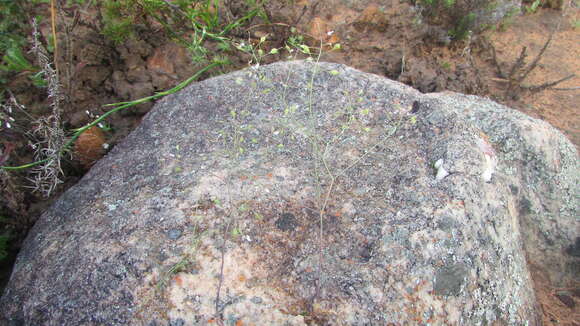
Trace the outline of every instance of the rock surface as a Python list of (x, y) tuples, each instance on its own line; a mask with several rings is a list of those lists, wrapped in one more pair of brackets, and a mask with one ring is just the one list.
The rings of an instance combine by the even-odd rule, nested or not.
[(70, 189), (42, 216), (28, 236), (0, 304), (3, 320), (15, 325), (385, 325), (390, 324), (539, 325), (538, 312), (526, 261), (546, 268), (553, 284), (564, 284), (578, 275), (578, 256), (574, 255), (578, 232), (578, 154), (568, 140), (551, 126), (485, 99), (450, 93), (425, 95), (396, 82), (339, 65), (301, 61), (253, 68), (207, 80), (161, 100), (131, 135), (95, 165), (82, 181)]

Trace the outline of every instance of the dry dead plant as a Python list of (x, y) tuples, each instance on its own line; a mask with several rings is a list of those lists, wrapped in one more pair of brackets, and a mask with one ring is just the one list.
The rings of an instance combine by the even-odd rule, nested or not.
[(49, 196), (58, 184), (62, 183), (61, 176), (64, 174), (61, 167), (61, 158), (63, 154), (63, 148), (67, 141), (61, 120), (61, 102), (63, 98), (59, 81), (58, 72), (54, 67), (45, 48), (40, 41), (40, 35), (35, 19), (33, 22), (33, 47), (31, 51), (37, 56), (38, 64), (43, 73), (44, 79), (47, 85), (48, 96), (52, 113), (37, 120), (33, 129), (27, 133), (33, 140), (31, 145), (35, 152), (35, 159), (42, 163), (35, 166), (32, 171), (32, 175), (29, 179), (32, 183), (33, 191), (39, 192), (45, 196)]
[[(577, 76), (572, 74), (553, 81), (549, 81), (539, 85), (526, 85), (525, 80), (529, 75), (538, 65), (541, 59), (552, 42), (555, 34), (559, 30), (565, 14), (565, 8), (564, 8), (556, 26), (550, 33), (548, 38), (541, 49), (531, 63), (527, 64), (526, 60), (528, 56), (526, 46), (522, 47), (519, 57), (515, 61), (508, 70), (504, 70), (497, 57), (495, 47), (488, 41), (482, 38), (481, 39), (483, 47), (491, 52), (492, 57), (492, 61), (496, 68), (499, 78), (492, 79), (495, 81), (508, 84), (507, 85), (504, 97), (508, 99), (516, 100), (520, 98), (521, 94), (525, 92), (536, 93), (549, 89), (556, 90), (572, 90), (579, 89), (580, 87), (564, 88), (554, 88), (559, 84)], [(571, 6), (569, 2), (567, 7)]]

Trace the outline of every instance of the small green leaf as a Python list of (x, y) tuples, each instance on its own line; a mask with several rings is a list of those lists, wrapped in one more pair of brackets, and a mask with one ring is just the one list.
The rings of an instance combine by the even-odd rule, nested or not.
[(14, 71), (18, 72), (28, 70), (34, 70), (34, 68), (27, 60), (22, 53), (21, 49), (18, 47), (12, 47), (6, 50), (6, 54), (3, 57), (3, 61), (7, 64), (1, 67), (2, 70), (7, 71)]
[(278, 54), (278, 49), (276, 48), (274, 48), (270, 50), (270, 54)]
[(242, 203), (238, 208), (238, 209), (240, 212), (244, 212), (249, 210), (249, 206), (245, 203)]
[(334, 76), (339, 75), (340, 73), (339, 71), (335, 70), (331, 70), (329, 73)]

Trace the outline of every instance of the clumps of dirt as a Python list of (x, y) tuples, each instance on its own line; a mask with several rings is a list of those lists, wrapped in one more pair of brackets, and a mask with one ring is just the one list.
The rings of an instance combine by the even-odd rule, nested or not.
[(407, 62), (408, 69), (399, 73), (397, 68), (402, 68), (402, 64), (397, 66), (397, 61), (386, 63), (387, 67), (394, 67), (394, 70), (385, 72), (391, 76), (398, 76), (395, 79), (406, 84), (411, 85), (423, 93), (438, 92), (450, 90), (467, 94), (481, 94), (486, 92), (486, 85), (477, 77), (477, 73), (473, 67), (466, 62), (461, 62), (457, 63), (452, 59), (442, 59), (446, 56), (442, 56), (439, 62), (428, 62), (412, 59)]
[(93, 126), (80, 135), (75, 142), (75, 154), (83, 167), (88, 170), (94, 163), (104, 155), (105, 149), (105, 136), (99, 127)]
[(553, 287), (547, 275), (540, 266), (530, 265), (530, 271), (535, 287), (535, 292), (539, 306), (543, 313), (542, 318), (543, 325), (549, 326), (551, 325), (574, 326), (580, 325), (580, 283), (572, 284), (568, 287), (564, 288), (557, 288)]
[[(90, 115), (78, 108), (86, 109), (93, 115), (101, 115), (111, 108), (103, 105), (124, 101), (130, 101), (150, 96), (157, 92), (169, 89), (181, 81), (195, 73), (202, 66), (193, 64), (186, 50), (165, 37), (161, 32), (152, 34), (144, 34), (120, 44), (111, 43), (90, 29), (78, 29), (73, 32), (79, 46), (75, 50), (74, 61), (75, 71), (71, 82), (81, 87), (75, 87), (71, 92), (65, 114), (69, 127), (79, 127), (91, 121)], [(113, 129), (111, 142), (115, 143), (126, 136), (139, 122), (142, 115), (149, 111), (154, 103), (148, 102), (126, 109), (106, 121)]]
[(320, 41), (341, 43), (342, 51), (323, 53), (322, 60), (346, 64), (366, 72), (382, 75), (409, 85), (423, 92), (435, 92), (447, 90), (470, 94), (484, 95), (487, 91), (487, 87), (480, 77), (476, 67), (472, 65), (468, 44), (461, 44), (448, 48), (449, 40), (440, 35), (442, 30), (437, 28), (410, 24), (417, 17), (414, 9), (409, 3), (392, 3), (385, 5), (370, 3), (366, 6), (359, 4), (345, 5), (335, 0), (323, 3), (307, 4), (303, 7), (277, 9), (286, 13), (288, 23), (298, 21), (297, 28), (312, 37), (311, 46), (318, 46)]
[(368, 30), (375, 30), (379, 32), (386, 32), (389, 24), (387, 16), (381, 9), (377, 4), (371, 4), (365, 8), (361, 14), (352, 25), (359, 32), (364, 32)]

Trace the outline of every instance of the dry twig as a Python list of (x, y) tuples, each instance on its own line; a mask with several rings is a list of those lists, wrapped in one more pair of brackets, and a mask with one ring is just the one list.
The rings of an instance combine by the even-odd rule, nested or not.
[(493, 62), (500, 78), (495, 78), (491, 80), (508, 84), (506, 90), (505, 97), (515, 99), (519, 97), (521, 93), (525, 91), (532, 92), (538, 92), (549, 89), (560, 90), (575, 90), (579, 87), (565, 88), (555, 88), (553, 87), (565, 81), (577, 76), (572, 74), (554, 81), (550, 81), (539, 85), (524, 85), (524, 81), (537, 66), (548, 48), (551, 44), (555, 34), (560, 28), (564, 14), (564, 10), (555, 28), (551, 31), (549, 36), (541, 49), (530, 64), (526, 66), (527, 51), (527, 47), (523, 46), (518, 58), (511, 67), (509, 74), (505, 74), (497, 57), (495, 47), (489, 42), (482, 40), (484, 42), (483, 46), (491, 52)]

